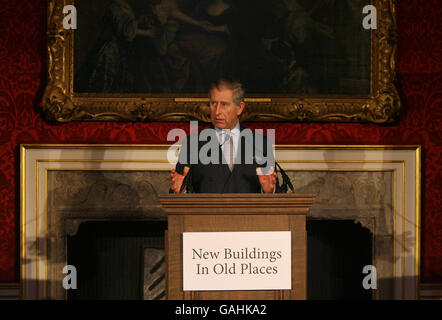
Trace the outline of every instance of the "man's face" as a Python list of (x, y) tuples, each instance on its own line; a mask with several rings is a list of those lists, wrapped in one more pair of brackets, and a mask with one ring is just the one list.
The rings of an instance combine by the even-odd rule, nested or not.
[(239, 105), (235, 105), (233, 101), (233, 91), (227, 88), (220, 87), (220, 89), (216, 88), (212, 89), (210, 93), (210, 98), (211, 120), (213, 125), (220, 129), (233, 129), (236, 125), (238, 121), (238, 117), (242, 112), (245, 105), (243, 101)]

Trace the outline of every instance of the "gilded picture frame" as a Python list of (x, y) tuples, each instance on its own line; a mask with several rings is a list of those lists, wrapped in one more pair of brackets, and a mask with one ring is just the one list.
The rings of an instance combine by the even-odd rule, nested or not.
[[(43, 111), (46, 120), (59, 122), (82, 121), (184, 121), (195, 119), (205, 122), (210, 122), (207, 93), (106, 93), (84, 92), (78, 93), (74, 91), (74, 76), (76, 67), (74, 63), (74, 43), (76, 30), (63, 28), (63, 21), (66, 15), (62, 9), (68, 5), (76, 5), (77, 0), (50, 0), (48, 4), (48, 25), (47, 30), (48, 52), (48, 80), (42, 103)], [(369, 94), (291, 93), (272, 93), (258, 92), (246, 94), (246, 108), (241, 116), (241, 121), (281, 121), (304, 122), (354, 122), (391, 123), (398, 120), (401, 103), (395, 84), (396, 46), (396, 6), (394, 0), (372, 0), (371, 4), (376, 8), (377, 18), (377, 28), (365, 31), (370, 35), (369, 56)]]

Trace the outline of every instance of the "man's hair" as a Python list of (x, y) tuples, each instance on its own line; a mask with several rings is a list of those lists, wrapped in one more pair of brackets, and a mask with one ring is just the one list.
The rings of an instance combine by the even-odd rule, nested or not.
[(211, 91), (215, 88), (221, 90), (222, 88), (226, 88), (233, 91), (233, 101), (235, 105), (239, 105), (240, 103), (245, 101), (244, 100), (245, 92), (241, 83), (237, 80), (229, 78), (220, 78), (216, 80), (210, 85), (209, 92), (209, 98)]

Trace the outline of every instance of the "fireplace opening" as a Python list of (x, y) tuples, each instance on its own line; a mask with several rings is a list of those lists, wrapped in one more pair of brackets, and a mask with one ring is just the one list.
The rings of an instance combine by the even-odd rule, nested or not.
[(75, 236), (68, 236), (67, 242), (68, 264), (75, 266), (77, 271), (77, 289), (68, 291), (68, 300), (118, 299), (119, 300), (164, 299), (166, 295), (165, 284), (164, 232), (166, 228), (167, 222), (139, 221), (90, 221), (80, 225), (78, 232)]
[[(82, 224), (75, 236), (68, 236), (67, 242), (68, 264), (75, 266), (77, 270), (77, 289), (68, 291), (68, 300), (108, 299), (166, 299), (165, 286), (164, 232), (167, 228), (167, 222), (139, 221), (90, 221)], [(364, 266), (372, 264), (373, 237), (370, 231), (351, 220), (338, 220), (308, 219), (306, 223), (307, 233), (307, 297), (312, 300), (321, 299), (355, 299), (368, 300), (372, 299), (372, 290), (363, 289), (363, 278), (368, 275), (362, 272)]]
[(347, 299), (372, 300), (372, 290), (366, 290), (363, 286), (363, 280), (368, 274), (363, 273), (364, 265), (372, 265), (372, 256), (373, 241), (371, 232), (367, 229), (356, 223), (352, 220), (331, 220), (310, 219), (306, 220), (307, 236), (307, 297), (312, 300), (323, 299)]

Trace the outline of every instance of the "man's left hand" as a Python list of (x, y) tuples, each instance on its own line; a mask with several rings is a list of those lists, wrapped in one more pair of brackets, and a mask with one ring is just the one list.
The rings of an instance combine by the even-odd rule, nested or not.
[(258, 176), (259, 181), (261, 185), (261, 187), (264, 193), (273, 193), (275, 189), (276, 185), (276, 182), (277, 174), (274, 170), (274, 167), (272, 166), (267, 174), (263, 174), (262, 170), (263, 169), (259, 168), (256, 169)]

